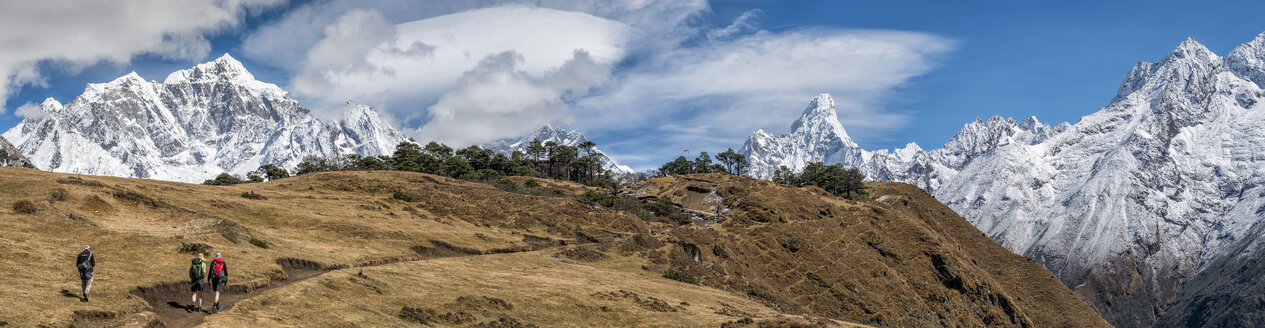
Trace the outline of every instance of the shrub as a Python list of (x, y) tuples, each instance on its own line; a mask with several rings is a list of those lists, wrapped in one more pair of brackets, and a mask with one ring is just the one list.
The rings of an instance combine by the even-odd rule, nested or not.
[(229, 185), (238, 184), (243, 182), (242, 180), (228, 173), (221, 173), (213, 179), (208, 179), (203, 182), (204, 185)]
[(37, 210), (36, 205), (32, 201), (28, 200), (19, 200), (13, 204), (13, 210), (16, 212), (28, 214), (34, 214)]
[(746, 294), (758, 298), (767, 300), (772, 301), (773, 299), (771, 296), (764, 292), (760, 290), (752, 288), (748, 288), (746, 291)]
[(582, 193), (582, 197), (587, 201), (591, 203), (599, 203), (603, 200), (607, 198), (607, 196), (600, 192), (595, 189), (588, 189)]
[(793, 238), (791, 238), (781, 244), (784, 248), (793, 253), (798, 251), (799, 250), (800, 250), (797, 239)]
[(540, 184), (537, 180), (533, 179), (528, 179), (524, 182), (524, 186), (528, 188), (536, 188), (540, 186)]
[(421, 195), (415, 192), (409, 191), (395, 191), (392, 195), (393, 199), (399, 200), (407, 202), (415, 202), (421, 200)]
[(717, 256), (718, 257), (724, 258), (728, 258), (727, 252), (726, 252), (722, 246), (718, 245), (714, 245), (712, 249), (713, 254)]
[(181, 253), (197, 254), (200, 253), (209, 253), (213, 248), (212, 246), (202, 243), (189, 243), (181, 242), (181, 246), (178, 251)]
[(50, 196), (49, 200), (54, 202), (59, 201), (64, 201), (69, 198), (69, 192), (63, 188), (59, 188), (54, 190)]
[(557, 189), (553, 189), (552, 192), (553, 195), (557, 196), (561, 196), (565, 195), (565, 192), (563, 190)]
[(632, 215), (633, 214), (644, 221), (651, 221), (654, 217), (654, 213), (648, 210), (641, 208), (639, 208), (632, 211)]
[(676, 211), (678, 212), (673, 212), (668, 215), (668, 219), (680, 225), (685, 225), (691, 222), (690, 216), (682, 212)]
[(687, 283), (692, 284), (697, 284), (697, 280), (693, 277), (689, 275), (682, 270), (677, 268), (671, 268), (663, 273), (662, 277), (669, 279)]
[(268, 199), (265, 196), (255, 193), (252, 191), (247, 191), (249, 192), (244, 192), (239, 195), (243, 198), (258, 200), (264, 200)]
[(247, 181), (254, 183), (264, 182), (265, 181), (264, 177), (258, 172), (256, 171), (252, 171), (247, 173)]
[(264, 241), (254, 238), (249, 239), (249, 243), (255, 246), (260, 248), (267, 249), (269, 248), (269, 245)]
[(272, 164), (267, 164), (260, 167), (257, 171), (262, 171), (264, 177), (270, 180), (276, 180), (289, 177), (290, 176), (289, 172), (282, 168), (276, 166)]
[(164, 202), (138, 193), (134, 191), (124, 189), (114, 190), (112, 194), (114, 198), (125, 201), (142, 204), (156, 208), (165, 206)]

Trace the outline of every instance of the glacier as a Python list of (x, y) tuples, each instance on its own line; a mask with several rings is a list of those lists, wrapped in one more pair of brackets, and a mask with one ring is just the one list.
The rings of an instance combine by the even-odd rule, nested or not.
[(42, 103), (40, 113), (27, 117), (2, 135), (39, 169), (57, 172), (155, 179), (186, 182), (200, 182), (222, 172), (242, 175), (266, 163), (292, 169), (306, 156), (312, 155), (329, 157), (356, 154), (367, 156), (390, 154), (398, 143), (409, 140), (370, 107), (350, 102), (343, 106), (341, 119), (327, 122), (318, 119), (276, 85), (259, 81), (236, 60), (227, 54), (214, 60), (171, 73), (163, 82), (146, 81), (133, 72), (106, 83), (88, 84), (82, 94), (64, 105), (51, 97)]
[(798, 170), (812, 160), (860, 168), (871, 180), (905, 182), (919, 186), (955, 210), (987, 235), (1010, 250), (1039, 261), (1117, 327), (1151, 326), (1180, 296), (1184, 284), (1215, 261), (1243, 256), (1258, 249), (1265, 229), (1265, 105), (1265, 37), (1264, 33), (1234, 49), (1221, 58), (1190, 37), (1158, 62), (1140, 62), (1130, 70), (1110, 103), (1073, 124), (1063, 123), (1051, 126), (1030, 118), (1019, 121), (998, 117), (968, 123), (940, 149), (924, 150), (914, 144), (895, 150), (866, 151), (850, 139), (839, 123), (829, 94), (815, 97), (788, 134), (774, 136), (761, 130), (753, 133), (740, 150), (752, 164), (751, 175), (767, 179), (779, 165)]

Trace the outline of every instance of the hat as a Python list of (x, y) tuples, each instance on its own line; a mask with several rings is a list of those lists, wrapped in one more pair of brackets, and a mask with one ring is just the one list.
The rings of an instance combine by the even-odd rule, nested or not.
[(90, 249), (90, 246), (89, 245), (85, 245), (83, 249), (86, 250)]
[(215, 258), (221, 258), (221, 253), (218, 253), (217, 251)]

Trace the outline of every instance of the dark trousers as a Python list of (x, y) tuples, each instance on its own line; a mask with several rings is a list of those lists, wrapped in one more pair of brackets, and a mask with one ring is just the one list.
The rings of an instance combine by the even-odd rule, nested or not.
[(91, 277), (86, 278), (88, 279), (82, 279), (82, 294), (85, 298), (88, 297), (94, 279)]

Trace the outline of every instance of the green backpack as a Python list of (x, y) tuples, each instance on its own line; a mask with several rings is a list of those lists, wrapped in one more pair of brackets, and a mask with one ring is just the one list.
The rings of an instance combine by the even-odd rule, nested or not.
[(192, 264), (189, 270), (189, 275), (190, 279), (194, 281), (204, 279), (203, 261), (199, 258), (192, 259)]

